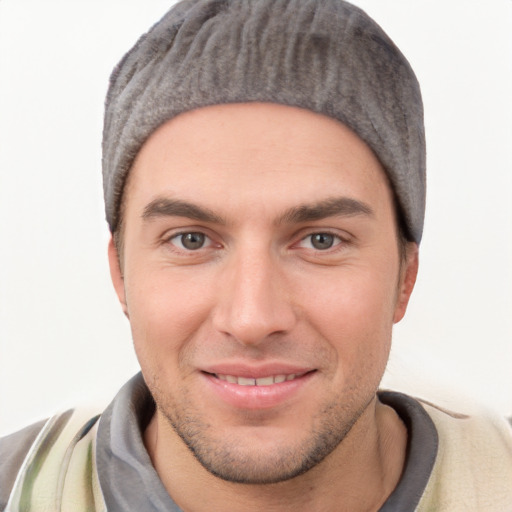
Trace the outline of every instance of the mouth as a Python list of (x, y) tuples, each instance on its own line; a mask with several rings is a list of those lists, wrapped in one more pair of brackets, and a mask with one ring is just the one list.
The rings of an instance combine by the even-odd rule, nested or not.
[(302, 390), (307, 389), (313, 375), (317, 373), (316, 369), (285, 368), (281, 365), (275, 368), (258, 369), (243, 367), (236, 368), (232, 364), (224, 368), (208, 369), (201, 372), (206, 378), (204, 382), (209, 393), (238, 410), (263, 410), (281, 406), (292, 403), (297, 397), (301, 396)]
[(305, 372), (303, 373), (297, 373), (272, 375), (255, 378), (251, 378), (239, 376), (222, 374), (208, 373), (215, 378), (232, 384), (236, 384), (242, 386), (271, 386), (275, 384), (292, 381), (312, 372)]

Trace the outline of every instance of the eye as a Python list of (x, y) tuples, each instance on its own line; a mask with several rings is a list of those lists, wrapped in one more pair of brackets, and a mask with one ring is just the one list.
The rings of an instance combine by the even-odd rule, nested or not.
[(188, 232), (186, 233), (182, 233), (175, 235), (169, 239), (169, 242), (181, 249), (189, 251), (194, 251), (202, 248), (211, 243), (211, 240), (204, 233), (198, 232)]
[(337, 236), (329, 233), (314, 233), (309, 235), (302, 239), (299, 245), (306, 248), (312, 248), (316, 250), (327, 250), (340, 243), (341, 239)]

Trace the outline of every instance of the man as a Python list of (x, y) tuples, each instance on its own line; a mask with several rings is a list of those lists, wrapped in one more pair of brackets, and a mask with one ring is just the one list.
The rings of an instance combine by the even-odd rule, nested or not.
[(72, 410), (3, 440), (1, 495), (10, 510), (384, 510), (508, 510), (512, 504), (512, 436), (505, 422), (451, 413), (394, 392), (376, 393), (389, 355), (392, 325), (403, 318), (416, 277), (425, 203), (425, 157), (422, 106), (418, 84), (409, 64), (381, 29), (360, 10), (340, 0), (198, 0), (179, 3), (135, 45), (114, 71), (106, 103), (103, 156), (106, 214), (112, 233), (108, 257), (114, 286), (130, 325), (142, 373), (129, 382), (100, 417)]

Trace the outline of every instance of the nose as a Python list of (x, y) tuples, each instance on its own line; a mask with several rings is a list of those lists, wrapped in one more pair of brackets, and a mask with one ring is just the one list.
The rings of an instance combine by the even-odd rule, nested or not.
[(290, 292), (285, 275), (285, 271), (278, 257), (264, 251), (248, 251), (252, 254), (238, 255), (232, 258), (230, 262), (226, 264), (219, 287), (218, 301), (213, 316), (214, 327), (219, 331), (235, 339), (240, 343), (246, 345), (259, 345), (274, 334), (290, 332), (296, 321), (296, 317)]

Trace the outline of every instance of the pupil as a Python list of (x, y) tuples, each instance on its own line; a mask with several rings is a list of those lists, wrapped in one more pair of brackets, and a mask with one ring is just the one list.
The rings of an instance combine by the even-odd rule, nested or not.
[(312, 236), (312, 245), (317, 249), (325, 250), (331, 248), (333, 244), (334, 240), (334, 236), (329, 234), (323, 233), (319, 233)]
[(190, 233), (183, 235), (181, 240), (184, 247), (191, 250), (195, 250), (201, 248), (204, 243), (205, 235), (201, 233)]

